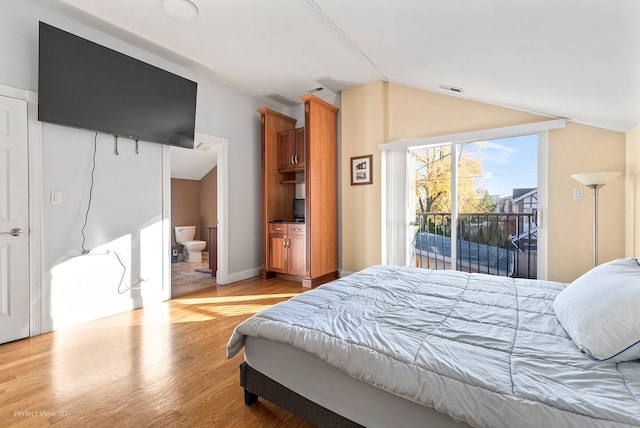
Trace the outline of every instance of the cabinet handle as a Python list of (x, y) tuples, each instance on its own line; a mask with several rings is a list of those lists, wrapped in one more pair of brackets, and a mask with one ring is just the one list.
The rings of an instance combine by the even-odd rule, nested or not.
[(299, 162), (298, 158), (299, 160), (299, 156), (296, 152), (295, 157), (295, 162), (296, 164)]
[(292, 231), (302, 231), (302, 229), (300, 228), (292, 228)]
[(286, 238), (284, 240), (284, 247), (287, 248), (289, 247), (289, 240), (290, 239)]
[(279, 227), (275, 227), (274, 230), (279, 231), (281, 231), (283, 229)]
[(293, 153), (291, 156), (291, 164), (294, 164), (295, 163), (294, 159), (295, 155)]

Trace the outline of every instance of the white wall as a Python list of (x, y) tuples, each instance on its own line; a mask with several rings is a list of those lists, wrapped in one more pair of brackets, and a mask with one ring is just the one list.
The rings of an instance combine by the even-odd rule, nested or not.
[[(37, 92), (38, 20), (42, 21), (198, 82), (196, 131), (229, 139), (228, 271), (230, 276), (238, 278), (258, 272), (260, 264), (260, 129), (257, 111), (263, 103), (201, 75), (25, 0), (2, 0), (0, 20), (0, 84)], [(158, 299), (157, 295), (133, 293), (117, 294), (120, 268), (117, 260), (109, 256), (95, 256), (99, 262), (76, 260), (81, 240), (79, 234), (88, 197), (88, 179), (93, 132), (48, 125), (43, 126), (45, 211), (44, 215), (45, 279), (45, 316), (67, 313), (70, 322), (99, 317)], [(148, 254), (145, 242), (161, 242), (161, 232), (153, 228), (162, 215), (162, 179), (161, 146), (143, 142), (140, 156), (132, 157), (131, 141), (121, 140), (122, 156), (114, 158), (109, 136), (100, 134), (98, 144), (98, 165), (96, 172), (95, 204), (86, 230), (89, 246), (111, 245), (117, 247), (126, 260), (128, 281), (135, 282), (142, 276), (148, 277), (147, 289), (159, 289), (157, 269), (162, 269), (162, 253), (150, 248)], [(48, 199), (51, 190), (62, 191), (63, 206), (51, 206)], [(90, 308), (86, 313), (70, 315), (69, 311), (80, 312), (85, 306)], [(87, 264), (92, 266), (89, 274), (83, 271)], [(54, 318), (50, 325), (58, 325)]]
[(119, 139), (118, 148), (119, 156), (115, 154), (113, 136), (99, 133), (96, 143), (96, 164), (90, 210), (87, 219), (84, 248), (92, 250), (92, 255), (82, 255), (82, 229), (89, 201), (95, 132), (43, 124), (44, 194), (49, 196), (52, 190), (62, 192), (62, 205), (44, 204), (44, 234), (45, 294), (44, 325), (53, 328), (85, 321), (142, 306), (146, 302), (158, 302), (168, 295), (163, 285), (162, 228), (163, 211), (162, 166), (162, 145), (145, 142), (139, 142), (139, 154), (135, 154), (133, 140)]

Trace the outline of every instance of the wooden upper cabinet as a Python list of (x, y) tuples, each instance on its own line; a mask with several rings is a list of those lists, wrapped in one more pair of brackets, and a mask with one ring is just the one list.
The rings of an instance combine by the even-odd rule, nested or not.
[(279, 170), (284, 171), (303, 171), (305, 167), (305, 151), (304, 128), (296, 128), (298, 129), (283, 131), (278, 134), (278, 148)]
[(294, 159), (296, 150), (295, 145), (296, 145), (295, 138), (295, 131), (294, 129), (286, 131), (280, 132), (278, 135), (278, 148), (279, 170), (285, 170), (293, 168), (294, 164)]
[(296, 156), (295, 160), (298, 168), (304, 169), (305, 165), (305, 129), (306, 128), (303, 127), (295, 129), (295, 136)]

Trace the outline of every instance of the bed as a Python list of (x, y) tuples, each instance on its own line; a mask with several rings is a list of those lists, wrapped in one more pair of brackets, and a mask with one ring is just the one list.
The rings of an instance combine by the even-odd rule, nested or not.
[[(640, 354), (638, 318), (640, 265), (633, 258), (595, 270), (568, 285), (551, 281), (516, 279), (452, 271), (438, 271), (396, 266), (374, 266), (299, 295), (254, 315), (236, 327), (226, 349), (230, 358), (245, 348), (245, 361), (241, 366), (240, 381), (245, 390), (245, 403), (250, 404), (260, 396), (320, 426), (543, 427), (607, 427), (640, 426)], [(594, 305), (592, 288), (617, 277), (619, 269), (625, 270), (622, 291), (613, 303), (598, 296)], [(615, 314), (599, 324), (608, 332), (620, 322), (628, 331), (618, 334), (596, 335), (597, 344), (592, 337), (601, 304), (617, 304)], [(586, 337), (570, 323), (581, 317), (588, 319), (578, 326), (589, 331)], [(609, 356), (609, 346), (622, 347)]]

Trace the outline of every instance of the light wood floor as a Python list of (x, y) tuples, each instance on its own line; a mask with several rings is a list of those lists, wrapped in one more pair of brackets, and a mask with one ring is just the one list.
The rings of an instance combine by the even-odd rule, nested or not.
[(210, 291), (172, 300), (159, 305), (113, 316), (31, 338), (0, 345), (0, 427), (190, 427), (200, 426), (221, 427), (311, 427), (308, 423), (263, 400), (250, 407), (244, 405), (242, 388), (238, 385), (238, 366), (242, 360), (242, 353), (231, 360), (226, 360), (226, 344), (234, 327), (253, 313), (303, 291), (299, 284), (276, 279), (266, 281), (254, 279), (224, 286), (216, 286)]

